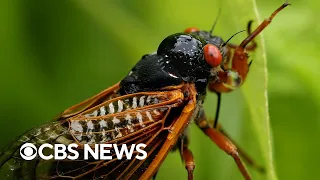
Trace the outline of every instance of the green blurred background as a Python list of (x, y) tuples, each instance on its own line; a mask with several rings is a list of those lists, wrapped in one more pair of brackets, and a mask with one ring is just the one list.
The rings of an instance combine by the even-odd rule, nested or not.
[[(221, 5), (222, 13), (214, 33), (226, 39), (236, 32), (245, 28), (248, 21), (255, 18), (251, 1), (244, 0), (230, 1), (201, 0), (197, 1), (185, 0), (176, 1), (166, 0), (159, 1), (141, 0), (136, 1), (122, 0), (86, 1), (88, 0), (50, 1), (37, 0), (19, 1), (4, 0), (0, 2), (1, 77), (0, 100), (0, 147), (4, 146), (18, 135), (31, 128), (46, 122), (63, 110), (93, 95), (119, 81), (144, 54), (154, 52), (161, 41), (168, 35), (181, 31), (190, 26), (195, 26), (205, 30), (210, 28)], [(276, 172), (279, 179), (320, 179), (318, 174), (320, 158), (318, 151), (320, 147), (319, 133), (320, 127), (320, 64), (318, 46), (320, 42), (320, 24), (318, 19), (320, 3), (315, 0), (306, 2), (291, 0), (293, 5), (282, 12), (264, 32), (268, 62), (270, 117), (273, 140)], [(224, 96), (220, 121), (239, 144), (260, 164), (264, 164), (262, 152), (248, 113), (247, 105), (239, 90)], [(196, 162), (195, 179), (242, 179), (232, 159), (223, 153), (196, 128), (191, 127), (191, 146)], [(186, 172), (178, 154), (171, 152), (158, 173), (158, 179), (186, 179)], [(280, 0), (256, 1), (261, 18), (269, 17), (269, 14), (284, 2)], [(206, 107), (210, 117), (214, 116), (212, 108), (216, 97), (212, 95), (207, 98)], [(249, 168), (254, 179), (266, 179), (266, 177)], [(245, 37), (244, 33), (231, 40), (237, 44)], [(256, 21), (254, 27), (258, 26)]]

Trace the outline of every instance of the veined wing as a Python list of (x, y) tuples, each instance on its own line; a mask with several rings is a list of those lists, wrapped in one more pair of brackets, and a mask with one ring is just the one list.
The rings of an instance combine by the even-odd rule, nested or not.
[[(34, 179), (53, 179), (57, 178), (84, 179), (96, 179), (100, 178), (109, 179), (113, 179), (117, 178), (124, 179), (129, 178), (138, 179), (147, 168), (157, 154), (168, 135), (168, 131), (163, 131), (164, 127), (168, 126), (174, 121), (176, 117), (170, 115), (171, 108), (179, 107), (184, 101), (184, 96), (180, 90), (171, 90), (173, 91), (152, 92), (138, 93), (129, 95), (121, 96), (107, 100), (91, 108), (86, 108), (87, 110), (82, 111), (71, 117), (60, 121), (51, 122), (24, 134), (20, 139), (12, 144), (0, 159), (1, 164), (0, 172), (8, 172), (7, 175), (13, 179), (19, 178)], [(112, 152), (114, 159), (108, 161), (96, 160), (92, 159), (86, 160), (82, 160), (83, 152), (83, 144), (100, 144), (103, 143), (114, 143), (120, 146), (125, 143), (130, 147), (132, 144), (143, 143), (147, 145), (145, 149), (149, 156), (144, 160), (138, 160), (134, 158), (130, 160), (118, 160), (113, 151)], [(28, 161), (22, 160), (19, 154), (19, 149), (21, 144), (29, 142), (39, 146), (44, 143), (49, 143), (53, 144), (60, 143), (66, 144), (73, 143), (78, 143), (80, 147), (77, 150), (80, 154), (79, 160), (66, 160), (56, 161), (52, 160), (48, 161), (39, 159)], [(139, 153), (134, 152), (133, 158)]]
[[(65, 123), (64, 119), (74, 116), (105, 101), (113, 98), (118, 96), (119, 86), (119, 82), (109, 88), (86, 100), (67, 109), (56, 117), (54, 120), (59, 120), (62, 122), (51, 122), (44, 125), (38, 128), (35, 128), (25, 133), (18, 137), (14, 140), (0, 153), (0, 177), (8, 177), (9, 180), (11, 176), (14, 177), (15, 172), (22, 162), (18, 160), (13, 161), (12, 157), (18, 157), (20, 158), (18, 150), (22, 144), (27, 142), (34, 141), (38, 141), (42, 143), (46, 142), (46, 141), (50, 142), (50, 137), (52, 138), (59, 134), (67, 131), (68, 129), (61, 125)], [(25, 176), (26, 180), (30, 176)], [(6, 169), (11, 169), (10, 171), (6, 171)], [(39, 140), (42, 138), (43, 142)], [(46, 139), (48, 135), (48, 141)], [(57, 133), (56, 135), (53, 133)], [(18, 165), (18, 167), (15, 166)]]
[(104, 101), (109, 100), (118, 96), (119, 86), (120, 83), (118, 83), (106, 89), (90, 98), (75, 105), (67, 109), (57, 116), (55, 119), (60, 120), (68, 118), (76, 115), (99, 104), (103, 103)]
[[(147, 145), (145, 150), (149, 155), (147, 159), (141, 161), (134, 158), (130, 160), (118, 160), (113, 150), (111, 149), (114, 159), (107, 161), (99, 161), (91, 160), (75, 163), (69, 160), (59, 161), (56, 167), (58, 173), (51, 177), (56, 177), (94, 179), (98, 178), (115, 179), (124, 179), (129, 178), (138, 179), (151, 162), (163, 143), (169, 131), (162, 131), (165, 126), (165, 123), (169, 123), (169, 119), (167, 119), (171, 109), (180, 105), (184, 97), (180, 90), (156, 92), (147, 92), (139, 93), (118, 97), (105, 102), (74, 117), (68, 119), (69, 125), (69, 131), (73, 138), (79, 145), (88, 144), (115, 143), (119, 146), (126, 143), (129, 147), (133, 144), (143, 143)], [(134, 151), (133, 158), (139, 153)], [(79, 148), (79, 153), (83, 150)]]

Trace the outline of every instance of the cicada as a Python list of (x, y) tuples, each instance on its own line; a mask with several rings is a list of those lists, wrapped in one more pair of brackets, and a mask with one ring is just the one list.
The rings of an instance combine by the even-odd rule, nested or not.
[[(255, 49), (257, 45), (253, 39), (269, 25), (276, 14), (290, 4), (284, 3), (267, 19), (262, 22), (255, 30), (251, 32), (251, 21), (248, 26), (248, 36), (238, 45), (231, 44), (218, 36), (212, 35), (212, 30), (205, 31), (194, 28), (188, 28), (183, 32), (170, 35), (163, 40), (155, 53), (144, 55), (141, 59), (132, 69), (124, 79), (96, 95), (82, 102), (67, 109), (54, 120), (31, 130), (22, 135), (5, 149), (0, 158), (0, 171), (7, 172), (5, 179), (150, 179), (156, 175), (161, 164), (171, 150), (179, 150), (187, 171), (189, 180), (193, 179), (193, 172), (195, 168), (194, 158), (188, 144), (187, 128), (192, 121), (221, 149), (234, 159), (238, 168), (245, 179), (249, 180), (250, 176), (239, 156), (243, 155), (244, 159), (250, 160), (244, 153), (237, 148), (217, 122), (217, 114), (213, 125), (207, 118), (202, 105), (208, 91), (218, 94), (218, 108), (220, 101), (220, 93), (231, 91), (241, 86), (245, 80), (249, 70), (250, 64), (247, 52)], [(146, 144), (144, 151), (148, 153), (144, 160), (116, 158), (113, 150), (111, 152), (113, 159), (109, 160), (82, 159), (76, 160), (63, 159), (59, 160), (46, 160), (38, 158), (28, 161), (22, 159), (19, 154), (20, 146), (25, 143), (32, 143), (38, 146), (45, 143), (54, 144), (66, 144), (75, 143), (79, 145), (76, 150), (82, 157), (84, 144), (116, 144), (120, 146), (125, 144), (129, 147), (135, 144), (142, 143)], [(135, 150), (134, 154), (139, 154)], [(250, 161), (252, 165), (256, 165)]]

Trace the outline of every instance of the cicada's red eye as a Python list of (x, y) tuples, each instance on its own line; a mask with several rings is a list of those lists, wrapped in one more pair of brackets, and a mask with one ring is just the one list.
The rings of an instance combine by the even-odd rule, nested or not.
[(222, 58), (222, 56), (219, 49), (215, 46), (212, 44), (206, 44), (203, 49), (204, 54), (204, 58), (208, 64), (209, 64), (213, 67), (215, 67), (221, 64)]
[(192, 33), (200, 31), (198, 28), (194, 27), (190, 27), (186, 29), (185, 28), (184, 33)]

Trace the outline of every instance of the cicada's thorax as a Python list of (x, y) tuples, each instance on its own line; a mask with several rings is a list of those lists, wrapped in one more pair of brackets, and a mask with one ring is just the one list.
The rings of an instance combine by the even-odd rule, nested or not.
[(201, 32), (191, 34), (179, 33), (171, 35), (164, 39), (160, 44), (156, 53), (143, 56), (141, 60), (137, 63), (126, 77), (121, 81), (120, 88), (120, 92), (123, 94), (129, 94), (146, 91), (156, 91), (164, 87), (179, 85), (184, 82), (195, 83), (198, 94), (205, 94), (208, 83), (214, 80), (217, 74), (213, 69), (204, 59), (203, 47), (208, 43), (213, 44), (219, 47), (223, 42), (221, 38), (211, 36), (208, 32)]

